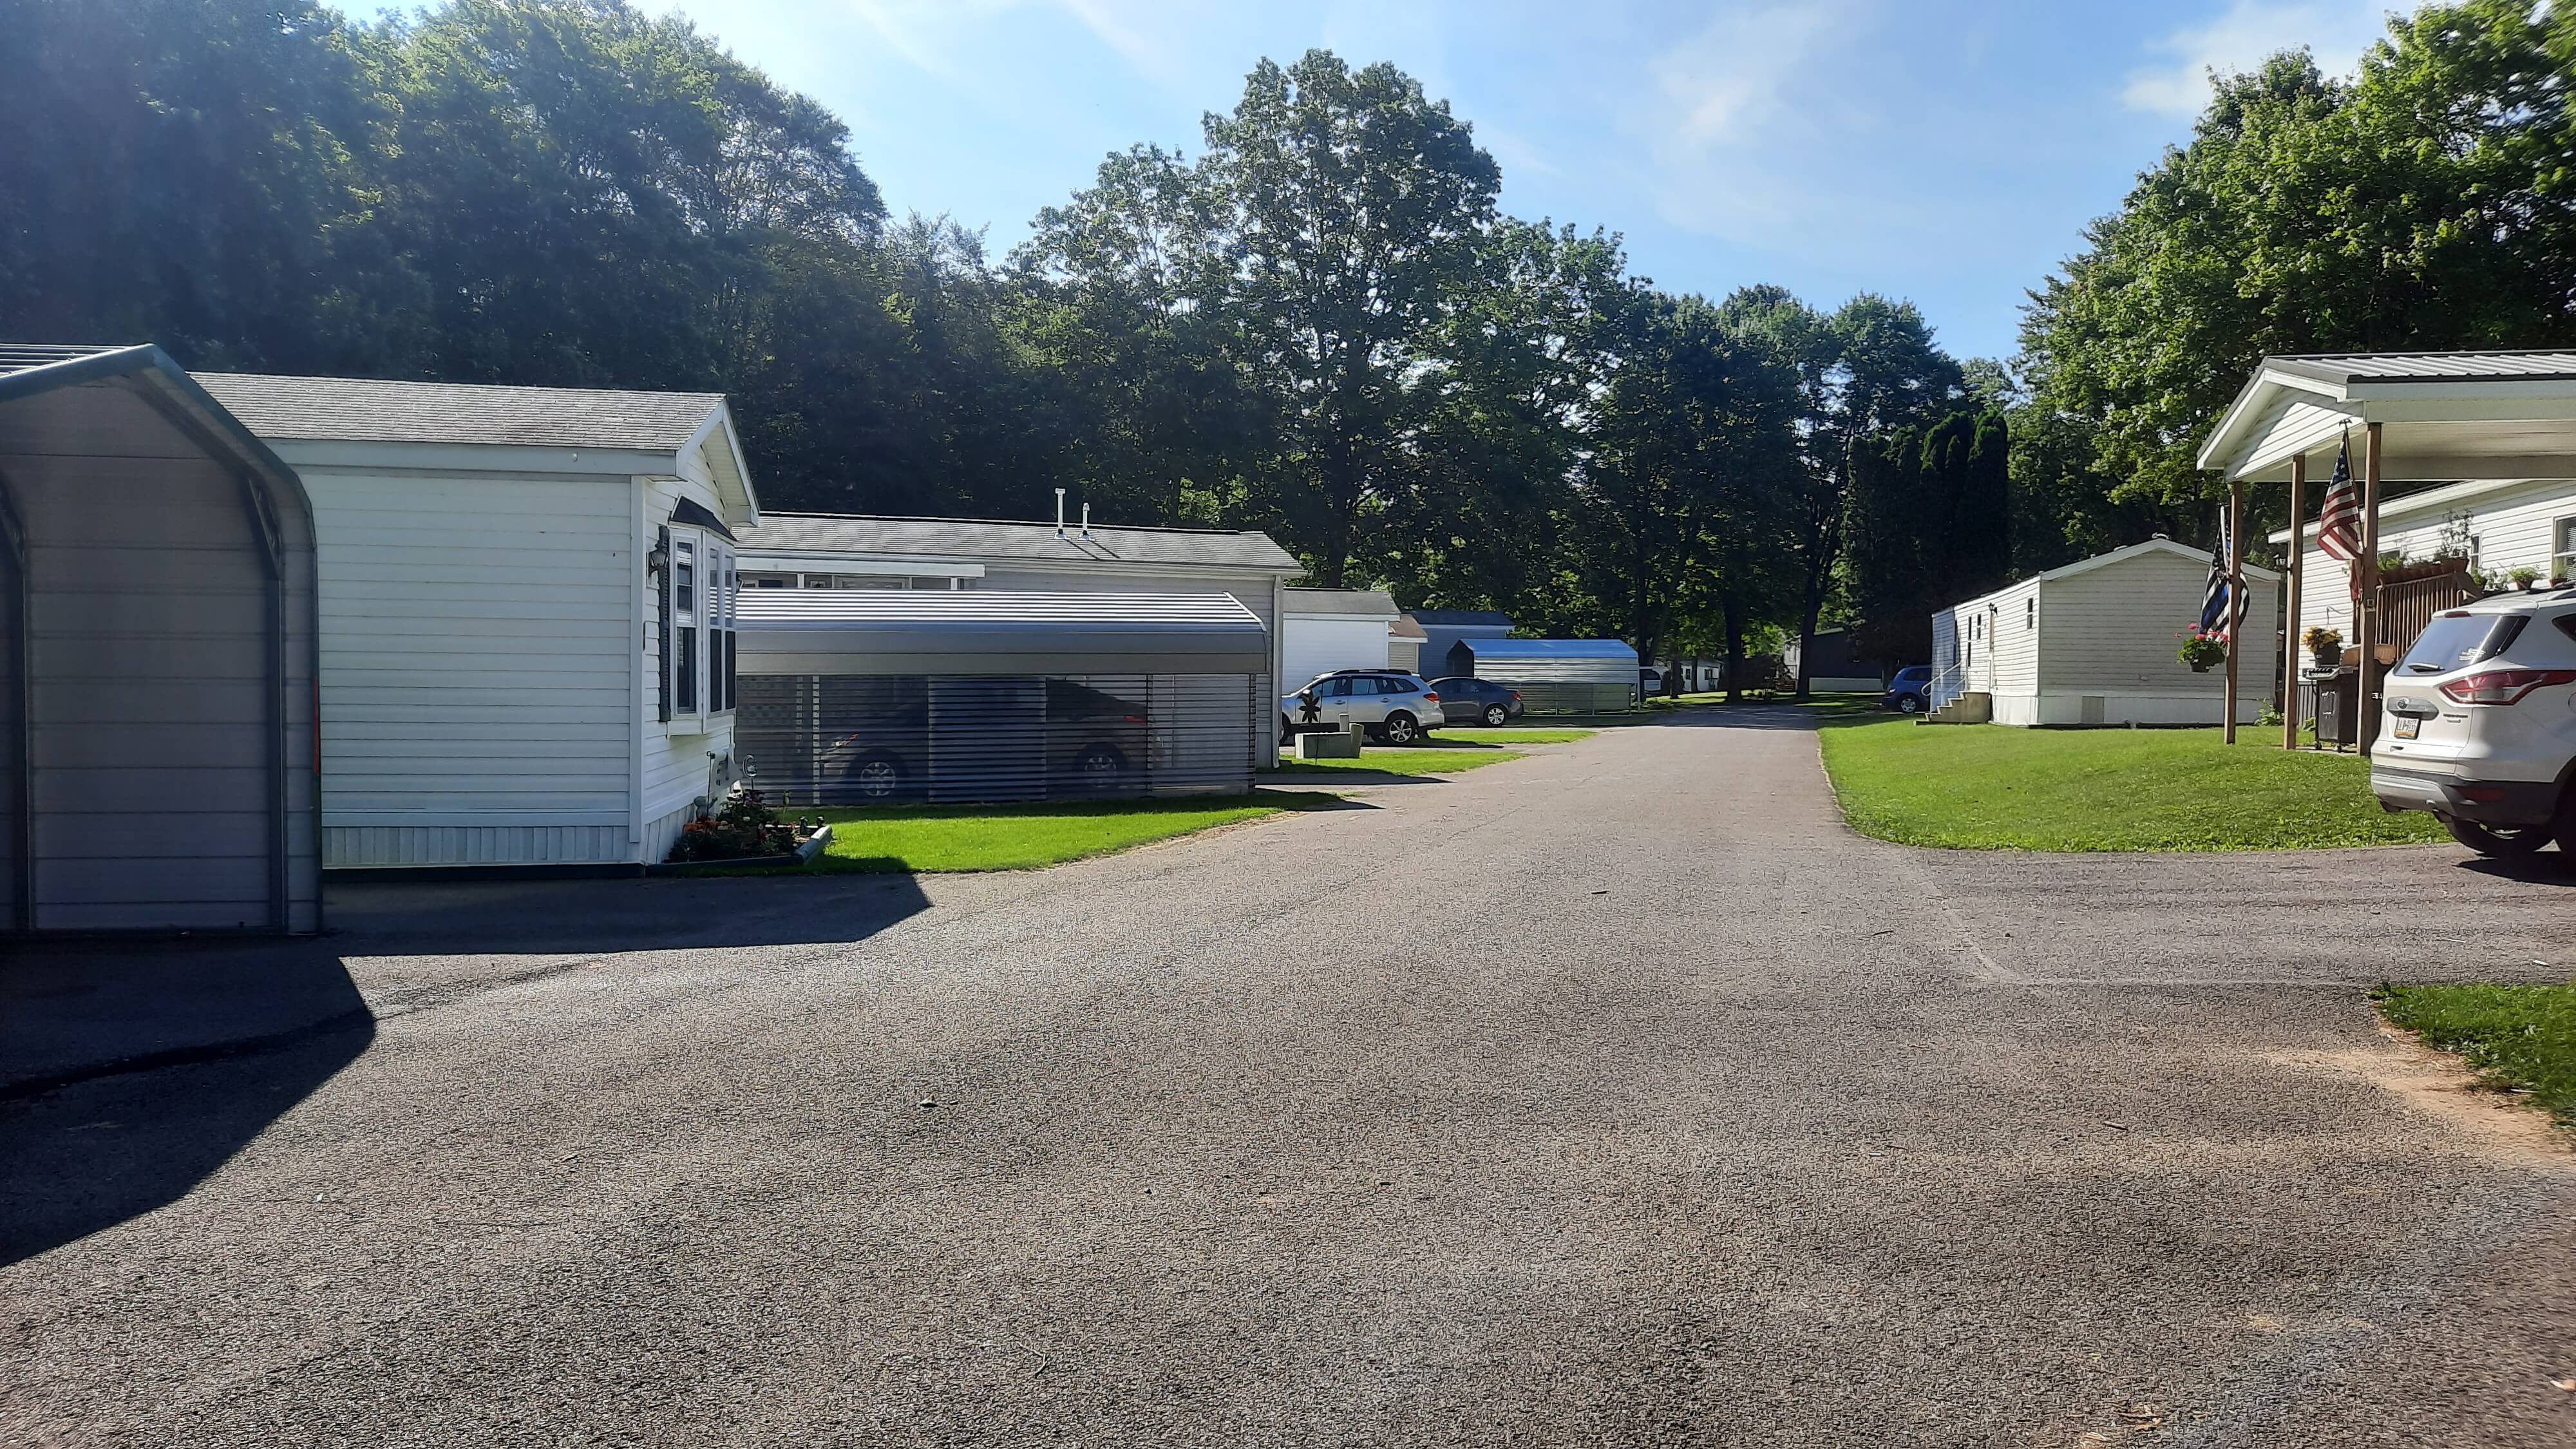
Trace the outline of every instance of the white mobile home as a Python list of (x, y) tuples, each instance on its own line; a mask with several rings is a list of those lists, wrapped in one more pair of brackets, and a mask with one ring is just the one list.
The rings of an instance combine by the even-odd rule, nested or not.
[(323, 864), (328, 867), (621, 866), (660, 861), (686, 821), (729, 783), (733, 749), (733, 534), (757, 519), (757, 506), (728, 411), (721, 396), (199, 373), (196, 380), (300, 475), (313, 504), (320, 574)]
[[(2012, 725), (2216, 725), (2223, 713), (2223, 673), (2197, 673), (2178, 659), (2179, 645), (2199, 618), (2211, 555), (2159, 538), (2048, 571), (1934, 615), (1931, 704), (1936, 708), (1964, 695), (1986, 695), (1994, 723)], [(2248, 606), (2240, 635), (2239, 723), (2253, 721), (2272, 695), (2277, 668), (2277, 572), (2247, 565)]]

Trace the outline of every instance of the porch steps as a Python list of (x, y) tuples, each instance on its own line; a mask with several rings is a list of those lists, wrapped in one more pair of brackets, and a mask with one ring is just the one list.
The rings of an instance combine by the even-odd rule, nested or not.
[(1922, 722), (1928, 724), (1975, 724), (1990, 723), (1992, 719), (1992, 694), (1985, 692), (1964, 692), (1924, 717)]

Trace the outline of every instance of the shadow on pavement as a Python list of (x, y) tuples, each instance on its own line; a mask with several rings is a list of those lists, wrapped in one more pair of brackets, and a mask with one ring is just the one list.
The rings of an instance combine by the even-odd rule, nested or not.
[(325, 896), (333, 933), (317, 940), (94, 940), (16, 944), (0, 974), (0, 1265), (18, 1261), (175, 1201), (371, 1047), (381, 1021), (584, 967), (621, 952), (857, 942), (927, 908), (929, 900), (909, 874), (836, 878), (575, 880), (329, 885)]
[(2457, 868), (2509, 881), (2566, 888), (2576, 886), (2576, 859), (2558, 851), (2545, 850), (2529, 856), (2512, 858), (2471, 855), (2457, 862)]

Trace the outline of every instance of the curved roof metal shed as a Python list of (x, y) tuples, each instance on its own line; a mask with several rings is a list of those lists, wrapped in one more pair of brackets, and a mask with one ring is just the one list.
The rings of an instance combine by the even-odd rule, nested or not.
[(316, 533), (300, 478), (157, 347), (83, 348), (0, 345), (0, 739), (12, 762), (0, 812), (0, 929), (22, 932), (165, 930), (307, 933), (320, 929)]

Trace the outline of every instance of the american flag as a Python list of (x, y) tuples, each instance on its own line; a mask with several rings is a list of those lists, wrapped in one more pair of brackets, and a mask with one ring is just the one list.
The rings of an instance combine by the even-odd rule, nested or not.
[(2199, 625), (2199, 633), (2232, 638), (2233, 626), (2243, 618), (2244, 604), (2240, 598), (2230, 610), (2232, 590), (2227, 564), (2233, 553), (2226, 513), (2222, 512), (2219, 521), (2217, 544), (2212, 553), (2210, 574), (2206, 585)]
[(2348, 434), (2339, 451), (2318, 520), (2317, 545), (2324, 554), (2348, 564), (2359, 556), (2361, 505), (2351, 478)]

